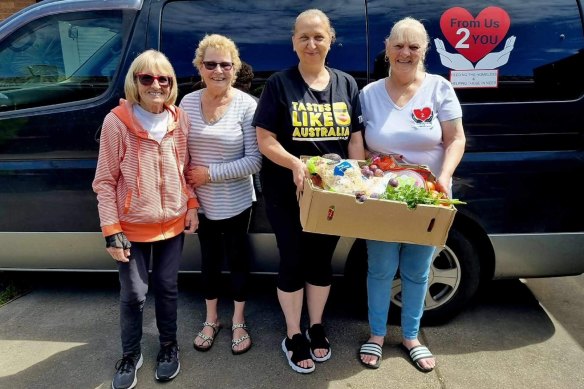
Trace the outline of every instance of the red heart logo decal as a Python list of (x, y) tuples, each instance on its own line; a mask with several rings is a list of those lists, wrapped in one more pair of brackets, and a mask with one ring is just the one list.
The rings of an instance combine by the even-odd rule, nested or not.
[(429, 117), (430, 119), (432, 116), (432, 111), (430, 107), (425, 107), (421, 109), (415, 109), (413, 110), (413, 114), (415, 118), (422, 122), (427, 121)]
[(475, 63), (489, 53), (502, 42), (510, 27), (510, 18), (506, 11), (498, 7), (488, 7), (484, 9), (474, 18), (466, 9), (459, 7), (453, 7), (443, 13), (440, 20), (440, 27), (445, 37), (448, 41), (459, 53), (472, 62)]

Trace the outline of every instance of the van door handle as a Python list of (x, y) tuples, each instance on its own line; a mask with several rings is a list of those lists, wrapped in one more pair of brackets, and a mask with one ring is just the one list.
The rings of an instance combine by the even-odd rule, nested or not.
[(100, 125), (94, 135), (94, 138), (95, 142), (99, 144), (100, 143), (100, 139), (102, 126)]

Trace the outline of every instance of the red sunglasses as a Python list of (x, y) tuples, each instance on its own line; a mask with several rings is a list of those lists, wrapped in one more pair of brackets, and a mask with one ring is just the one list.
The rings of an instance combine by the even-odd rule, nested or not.
[(159, 86), (163, 87), (167, 87), (171, 85), (172, 83), (172, 77), (163, 75), (157, 76), (145, 73), (137, 73), (136, 76), (140, 83), (145, 86), (151, 86), (156, 79), (158, 82)]

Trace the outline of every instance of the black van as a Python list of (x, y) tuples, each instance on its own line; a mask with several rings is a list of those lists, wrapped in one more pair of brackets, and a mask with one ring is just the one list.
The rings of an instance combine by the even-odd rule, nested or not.
[[(469, 204), (460, 206), (446, 245), (433, 262), (425, 315), (427, 319), (447, 318), (458, 312), (475, 293), (481, 281), (490, 279), (571, 275), (584, 273), (584, 204), (576, 188), (584, 175), (584, 42), (582, 5), (580, 0), (533, 1), (495, 0), (489, 2), (437, 0), (412, 4), (390, 0), (294, 0), (215, 1), (193, 0), (45, 0), (16, 14), (0, 23), (0, 270), (47, 270), (114, 271), (114, 262), (106, 255), (99, 228), (95, 194), (90, 190), (96, 164), (100, 126), (106, 113), (123, 97), (123, 78), (133, 57), (150, 47), (163, 51), (175, 66), (182, 96), (191, 90), (198, 77), (191, 63), (197, 43), (207, 33), (220, 33), (232, 37), (240, 49), (242, 59), (251, 64), (256, 75), (251, 89), (258, 97), (268, 75), (298, 62), (291, 45), (291, 30), (296, 14), (308, 8), (321, 8), (331, 19), (338, 38), (328, 57), (328, 65), (352, 73), (361, 87), (387, 74), (383, 54), (383, 41), (393, 23), (407, 15), (423, 20), (433, 41), (426, 62), (428, 72), (439, 74), (452, 81), (462, 102), (467, 142), (466, 155), (456, 172), (454, 193)], [(255, 252), (254, 271), (271, 273), (277, 271), (277, 246), (265, 217), (260, 194), (249, 235)], [(366, 258), (363, 241), (343, 238), (338, 245), (334, 261), (335, 272), (363, 284)], [(199, 271), (198, 240), (189, 236), (182, 271)], [(399, 306), (400, 291), (398, 278), (391, 298)]]

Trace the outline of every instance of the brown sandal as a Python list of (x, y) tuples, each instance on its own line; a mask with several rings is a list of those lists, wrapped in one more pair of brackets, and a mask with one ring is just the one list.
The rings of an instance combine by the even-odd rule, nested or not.
[[(234, 355), (238, 355), (242, 354), (246, 352), (250, 349), (252, 345), (251, 338), (249, 334), (249, 331), (247, 326), (246, 323), (240, 323), (236, 324), (232, 324), (232, 334), (236, 329), (240, 328), (246, 331), (248, 333), (247, 334), (237, 339), (232, 339), (232, 343), (231, 347), (233, 356)], [(249, 339), (250, 342), (248, 346), (240, 350), (236, 350), (235, 347), (247, 339)]]
[[(194, 348), (198, 351), (205, 352), (211, 349), (213, 345), (216, 336), (222, 327), (221, 324), (213, 322), (204, 322), (202, 327), (211, 327), (213, 331), (213, 335), (209, 336), (205, 335), (202, 331), (198, 332), (197, 337), (203, 338), (204, 342), (200, 345), (198, 345), (193, 341)], [(203, 344), (208, 344), (208, 346), (203, 346)]]

